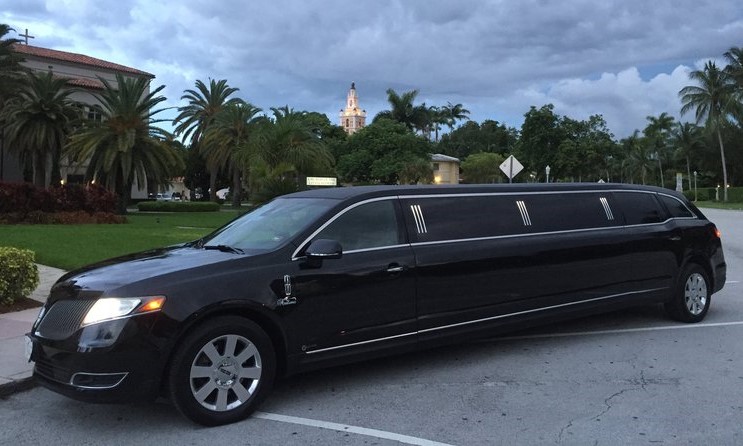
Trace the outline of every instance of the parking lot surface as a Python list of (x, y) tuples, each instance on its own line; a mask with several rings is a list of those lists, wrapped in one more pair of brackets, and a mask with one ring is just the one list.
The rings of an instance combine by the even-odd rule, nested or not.
[(743, 241), (743, 212), (702, 210), (722, 231), (729, 278), (726, 287), (713, 297), (708, 317), (700, 324), (686, 325), (668, 320), (659, 307), (645, 307), (545, 327), (498, 338), (484, 339), (401, 357), (393, 357), (305, 374), (281, 381), (255, 416), (237, 424), (207, 429), (188, 422), (166, 401), (135, 405), (94, 405), (76, 402), (37, 387), (0, 401), (0, 445), (175, 444), (303, 445), (312, 444), (334, 445), (445, 444), (465, 445), (558, 444), (571, 445), (702, 444), (729, 445), (743, 444)]

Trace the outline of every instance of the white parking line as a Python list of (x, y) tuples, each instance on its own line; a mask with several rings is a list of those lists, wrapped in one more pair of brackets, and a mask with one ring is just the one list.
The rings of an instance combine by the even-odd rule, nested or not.
[(395, 441), (406, 444), (424, 446), (453, 446), (448, 444), (400, 434), (378, 430), (323, 421), (297, 417), (261, 412), (255, 412), (252, 417), (274, 421), (301, 425), (357, 434)]
[(729, 284), (736, 284), (741, 282), (738, 281), (731, 281), (729, 280), (724, 283)]
[(509, 340), (521, 340), (528, 339), (551, 338), (564, 337), (587, 336), (605, 334), (616, 334), (665, 330), (688, 329), (731, 326), (743, 325), (743, 321), (728, 322), (701, 324), (692, 324), (652, 327), (647, 327), (628, 329), (602, 330), (581, 332), (575, 332), (557, 333), (515, 336), (496, 338), (490, 338), (472, 342), (479, 343)]

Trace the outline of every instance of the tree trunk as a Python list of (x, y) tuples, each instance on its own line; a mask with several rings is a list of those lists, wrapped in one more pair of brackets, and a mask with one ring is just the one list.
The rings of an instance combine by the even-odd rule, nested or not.
[(232, 208), (239, 208), (241, 204), (242, 187), (241, 182), (241, 173), (239, 169), (235, 168), (233, 169), (232, 188), (231, 192), (232, 204)]
[(692, 186), (692, 178), (690, 168), (690, 160), (688, 156), (686, 157), (687, 165), (687, 176), (689, 184), (689, 191), (691, 191), (693, 187)]
[(726, 164), (724, 149), (723, 143), (718, 124), (717, 133), (720, 148), (723, 176), (724, 202), (728, 202), (728, 182)]
[(50, 184), (52, 186), (57, 186), (61, 184), (60, 159), (61, 155), (61, 151), (60, 146), (58, 146), (52, 150), (51, 155), (51, 161)]
[(32, 155), (34, 164), (34, 185), (44, 190), (46, 186), (45, 182), (46, 178), (46, 157), (41, 154), (36, 153)]
[(218, 198), (216, 192), (216, 184), (218, 172), (218, 168), (210, 168), (210, 187), (208, 192), (210, 201), (217, 202)]
[(131, 190), (132, 184), (125, 183), (124, 178), (122, 172), (116, 172), (116, 182), (115, 191), (117, 195), (117, 213), (121, 215), (127, 214), (127, 206), (130, 200), (131, 196)]

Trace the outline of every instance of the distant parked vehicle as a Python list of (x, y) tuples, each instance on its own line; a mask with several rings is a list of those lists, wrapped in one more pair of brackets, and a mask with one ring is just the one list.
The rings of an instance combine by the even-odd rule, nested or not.
[(171, 198), (172, 201), (182, 201), (183, 199), (182, 194), (179, 192), (173, 192)]

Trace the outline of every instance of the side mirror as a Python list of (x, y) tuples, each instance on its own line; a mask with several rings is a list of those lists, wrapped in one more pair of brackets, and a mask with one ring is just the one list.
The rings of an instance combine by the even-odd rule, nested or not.
[(335, 240), (323, 239), (318, 239), (311, 242), (305, 252), (305, 256), (309, 259), (321, 260), (328, 259), (340, 259), (342, 256), (342, 248), (339, 242)]

